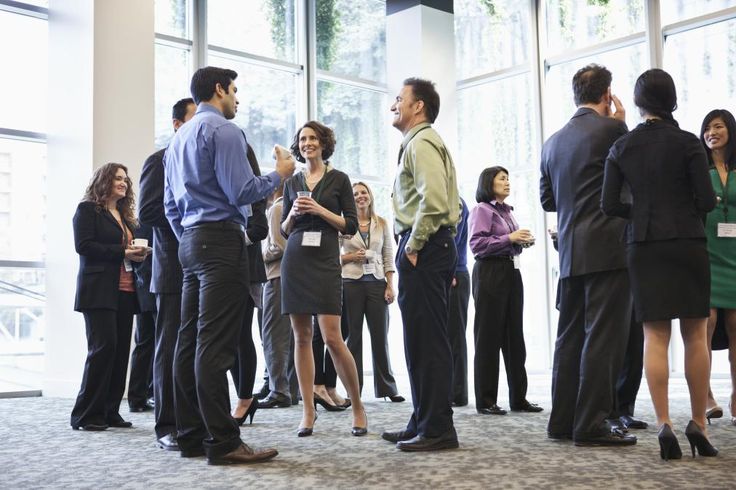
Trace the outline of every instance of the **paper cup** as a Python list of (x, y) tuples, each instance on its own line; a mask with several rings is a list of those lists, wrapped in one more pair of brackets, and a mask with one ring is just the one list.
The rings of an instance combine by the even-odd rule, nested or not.
[(137, 238), (132, 241), (132, 245), (138, 247), (148, 247), (148, 240), (143, 238)]
[(298, 191), (297, 193), (297, 197), (310, 197), (311, 199), (312, 192), (310, 191)]

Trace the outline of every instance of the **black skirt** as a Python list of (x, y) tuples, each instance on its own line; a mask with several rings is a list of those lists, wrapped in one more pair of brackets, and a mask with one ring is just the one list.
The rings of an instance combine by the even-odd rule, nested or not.
[(703, 318), (709, 316), (710, 287), (710, 268), (705, 239), (694, 238), (632, 243), (627, 246), (627, 260), (636, 317), (639, 322), (666, 320), (677, 318)]

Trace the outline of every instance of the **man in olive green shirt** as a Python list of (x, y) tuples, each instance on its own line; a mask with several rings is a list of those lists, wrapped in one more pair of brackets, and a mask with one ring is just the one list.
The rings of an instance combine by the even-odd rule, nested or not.
[(393, 201), (396, 233), (401, 236), (395, 262), (400, 275), (398, 302), (402, 313), (406, 359), (410, 378), (414, 410), (406, 429), (382, 434), (383, 439), (397, 443), (398, 448), (405, 451), (425, 451), (458, 448), (458, 441), (452, 418), (451, 400), (453, 366), (447, 326), (449, 311), (449, 292), (457, 260), (457, 250), (453, 239), (460, 214), (460, 201), (453, 161), (441, 138), (431, 126), (439, 112), (440, 100), (433, 83), (422, 79), (411, 78), (406, 80), (391, 109), (394, 114), (393, 126), (400, 130), (404, 136), (399, 154), (397, 175), (394, 186)]

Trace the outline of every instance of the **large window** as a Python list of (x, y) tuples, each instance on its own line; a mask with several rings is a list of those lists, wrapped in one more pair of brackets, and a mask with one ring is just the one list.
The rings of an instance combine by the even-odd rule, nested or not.
[(23, 76), (0, 76), (0, 91), (5, 94), (16, 94), (5, 98), (0, 115), (0, 396), (9, 393), (35, 393), (40, 389), (43, 366), (45, 319), (45, 275), (44, 264), (46, 249), (45, 225), (46, 205), (46, 117), (48, 73), (48, 41), (47, 2), (40, 1), (8, 6), (0, 1), (0, 64), (5, 74), (23, 74)]

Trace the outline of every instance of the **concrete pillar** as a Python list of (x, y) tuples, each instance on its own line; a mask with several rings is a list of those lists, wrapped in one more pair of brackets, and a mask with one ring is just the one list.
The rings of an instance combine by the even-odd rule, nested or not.
[(47, 259), (46, 351), (43, 390), (45, 396), (74, 397), (79, 388), (86, 351), (85, 329), (82, 314), (72, 311), (79, 260), (73, 244), (72, 217), (95, 168), (112, 161), (128, 166), (131, 179), (137, 184), (143, 160), (154, 151), (154, 2), (147, 0), (49, 0), (49, 65)]
[[(435, 82), (440, 98), (440, 112), (434, 126), (444, 140), (454, 157), (457, 153), (456, 75), (455, 62), (455, 46), (453, 4), (453, 0), (387, 0), (386, 48), (387, 58), (387, 78), (390, 102), (397, 95), (405, 78), (418, 77), (429, 79)], [(393, 162), (398, 154), (398, 148), (402, 139), (400, 132), (395, 129), (389, 132), (391, 147), (389, 156)]]

